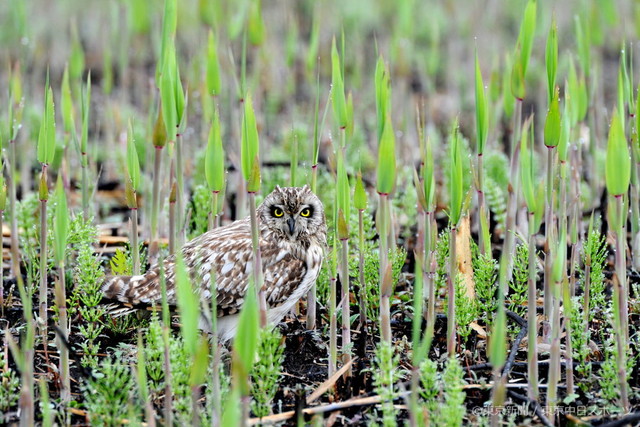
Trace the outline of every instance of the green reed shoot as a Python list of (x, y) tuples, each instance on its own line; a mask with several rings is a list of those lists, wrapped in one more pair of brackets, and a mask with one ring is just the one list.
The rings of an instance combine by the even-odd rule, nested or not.
[[(69, 224), (69, 214), (66, 197), (61, 177), (59, 175), (56, 188), (55, 196), (54, 245), (54, 256), (58, 269), (58, 281), (56, 281), (55, 294), (55, 300), (58, 312), (58, 326), (63, 335), (65, 340), (68, 340), (69, 334), (67, 311), (65, 273), (65, 254), (67, 243)], [(63, 403), (68, 402), (71, 398), (69, 367), (69, 350), (66, 345), (62, 343), (58, 340), (58, 348), (60, 352), (59, 369), (61, 384), (60, 396)]]
[(16, 145), (19, 132), (22, 125), (22, 114), (24, 107), (24, 101), (22, 95), (22, 82), (19, 64), (16, 64), (11, 72), (9, 88), (8, 117), (9, 149), (8, 160), (9, 196), (9, 211), (11, 219), (10, 225), (11, 233), (10, 241), (11, 251), (11, 272), (12, 276), (20, 276), (20, 256), (18, 238), (18, 232), (16, 203), (17, 201), (15, 176), (17, 176), (16, 153)]
[[(345, 364), (350, 362), (351, 358), (351, 354), (350, 350), (351, 344), (350, 300), (349, 269), (349, 234), (348, 219), (350, 216), (351, 206), (350, 199), (351, 197), (349, 183), (346, 171), (345, 162), (343, 155), (343, 151), (339, 149), (338, 152), (336, 194), (337, 222), (337, 238), (341, 243), (341, 256), (339, 262), (339, 275), (342, 288), (341, 293), (342, 325), (342, 341), (343, 361)], [(347, 376), (351, 374), (351, 370), (347, 370)]]
[(615, 234), (615, 266), (616, 280), (614, 280), (614, 323), (616, 336), (617, 356), (617, 365), (619, 377), (621, 405), (625, 411), (629, 410), (626, 357), (629, 339), (628, 320), (628, 299), (625, 244), (626, 240), (625, 224), (627, 219), (626, 210), (626, 196), (629, 188), (631, 171), (630, 155), (622, 124), (621, 111), (616, 111), (613, 116), (609, 132), (606, 161), (605, 175), (607, 191), (613, 200), (609, 204), (610, 211), (608, 217), (610, 228)]
[(220, 194), (224, 189), (225, 183), (225, 154), (222, 142), (222, 133), (218, 109), (216, 106), (213, 122), (209, 134), (205, 157), (205, 170), (206, 178), (209, 188), (212, 193), (211, 210), (209, 216), (209, 229), (212, 229), (219, 225), (219, 217), (220, 211), (218, 198)]
[(358, 281), (360, 285), (359, 294), (360, 327), (361, 331), (366, 331), (367, 323), (367, 301), (366, 297), (364, 273), (365, 251), (364, 247), (365, 243), (364, 228), (364, 213), (367, 207), (367, 194), (362, 179), (362, 174), (358, 172), (356, 179), (353, 201), (355, 207), (358, 211), (358, 271), (359, 277)]
[(456, 347), (455, 290), (455, 284), (457, 277), (458, 268), (457, 263), (457, 252), (456, 243), (457, 227), (462, 215), (462, 210), (463, 200), (465, 193), (463, 186), (463, 173), (464, 167), (462, 157), (461, 141), (459, 136), (457, 122), (455, 122), (450, 139), (449, 155), (450, 159), (449, 180), (449, 196), (450, 200), (449, 213), (449, 221), (451, 232), (450, 240), (449, 265), (449, 275), (447, 281), (447, 296), (448, 300), (447, 321), (447, 351), (450, 357), (454, 357)]
[(481, 227), (479, 234), (479, 246), (482, 254), (486, 254), (491, 252), (491, 248), (489, 234), (489, 222), (483, 186), (483, 177), (484, 173), (483, 166), (483, 156), (488, 134), (489, 120), (488, 101), (486, 97), (484, 85), (479, 63), (477, 52), (475, 58), (475, 82), (476, 128), (477, 159), (476, 168), (476, 186), (478, 201), (478, 222)]
[(255, 197), (260, 187), (259, 141), (256, 121), (251, 94), (247, 93), (244, 103), (244, 113), (242, 124), (241, 156), (242, 172), (246, 183), (246, 187), (249, 201), (249, 210), (252, 234), (253, 266), (253, 280), (255, 284), (258, 295), (257, 299), (260, 311), (260, 325), (263, 329), (267, 323), (267, 317), (266, 290), (264, 286), (261, 257), (261, 252), (259, 244), (259, 230)]
[(392, 229), (389, 197), (395, 186), (396, 172), (395, 145), (395, 138), (393, 128), (389, 114), (387, 114), (384, 127), (380, 141), (378, 155), (377, 178), (377, 191), (379, 195), (378, 231), (380, 238), (380, 296), (381, 336), (384, 341), (391, 342), (390, 307), (389, 299), (392, 291), (391, 268), (389, 261), (389, 235)]
[(47, 238), (47, 203), (49, 196), (49, 192), (47, 182), (47, 170), (48, 166), (53, 160), (55, 152), (55, 119), (53, 93), (47, 81), (43, 115), (38, 137), (37, 154), (38, 161), (42, 166), (39, 188), (40, 212), (40, 273), (39, 308), (39, 317), (43, 323), (42, 332), (46, 342), (47, 318), (47, 273), (48, 261)]
[(520, 156), (520, 167), (523, 195), (527, 206), (529, 223), (528, 258), (528, 308), (527, 312), (528, 330), (528, 357), (529, 397), (536, 400), (539, 396), (538, 381), (537, 333), (537, 318), (536, 303), (537, 299), (536, 284), (536, 253), (535, 236), (540, 228), (545, 201), (540, 199), (542, 186), (536, 186), (536, 171), (533, 161), (533, 128), (529, 134), (531, 118), (524, 123), (521, 141)]
[(134, 140), (133, 127), (129, 120), (127, 139), (127, 151), (126, 155), (127, 177), (125, 184), (125, 194), (128, 207), (131, 212), (130, 223), (131, 221), (131, 251), (133, 268), (132, 271), (133, 275), (140, 275), (140, 250), (138, 240), (138, 208), (137, 195), (140, 185), (140, 166), (137, 151)]

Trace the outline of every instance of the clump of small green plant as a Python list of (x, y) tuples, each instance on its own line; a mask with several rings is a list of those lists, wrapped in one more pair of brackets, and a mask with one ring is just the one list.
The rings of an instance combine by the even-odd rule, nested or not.
[(498, 264), (497, 260), (493, 259), (490, 254), (481, 254), (477, 245), (472, 240), (472, 264), (475, 284), (476, 300), (480, 314), (484, 319), (487, 325), (491, 323), (493, 314), (496, 312), (497, 306), (496, 294), (498, 286), (497, 280)]
[(261, 418), (270, 414), (272, 402), (276, 392), (281, 367), (283, 359), (284, 346), (282, 344), (282, 337), (278, 329), (263, 328), (260, 333), (259, 345), (257, 350), (258, 356), (250, 374), (251, 378), (252, 411), (256, 416)]
[(462, 343), (466, 342), (472, 330), (469, 324), (479, 318), (479, 306), (476, 298), (470, 298), (467, 294), (467, 289), (463, 278), (461, 274), (458, 274), (455, 283), (455, 291), (457, 328), (457, 332), (459, 335)]
[(382, 426), (387, 427), (393, 427), (397, 425), (396, 420), (398, 415), (398, 411), (395, 407), (394, 400), (399, 395), (395, 384), (401, 377), (402, 373), (399, 367), (399, 355), (395, 354), (393, 345), (385, 340), (381, 340), (376, 350), (375, 361), (375, 369), (373, 375), (373, 380), (376, 393), (381, 398), (380, 411), (377, 411), (377, 420), (381, 421)]
[[(364, 278), (365, 284), (364, 288), (367, 304), (366, 308), (368, 319), (375, 319), (378, 317), (379, 299), (379, 258), (377, 254), (378, 245), (370, 241), (365, 241), (364, 272)], [(406, 249), (399, 247), (390, 250), (389, 258), (392, 268), (392, 277), (394, 285), (398, 282), (406, 259)], [(349, 264), (350, 271), (358, 271), (358, 257), (350, 257)], [(360, 289), (359, 277), (352, 277), (351, 282), (355, 284), (356, 289)]]
[(610, 301), (606, 296), (606, 288), (604, 272), (606, 267), (606, 259), (608, 254), (605, 237), (594, 227), (588, 234), (585, 240), (582, 255), (582, 263), (583, 267), (579, 269), (579, 277), (583, 287), (583, 312), (590, 323), (598, 316), (603, 319), (604, 309), (610, 305)]
[(463, 377), (464, 373), (459, 361), (455, 358), (449, 358), (444, 372), (442, 377), (443, 385), (443, 404), (440, 409), (439, 415), (442, 423), (441, 425), (454, 427), (462, 425), (466, 410), (464, 404), (466, 394), (463, 388), (465, 384)]
[(135, 385), (130, 366), (107, 358), (97, 365), (91, 377), (86, 382), (83, 387), (85, 399), (84, 405), (92, 425), (101, 426), (111, 426), (120, 425), (132, 412), (131, 404), (135, 407), (134, 413), (139, 412), (134, 397)]
[[(13, 370), (7, 365), (4, 352), (0, 352), (0, 413), (3, 413), (7, 411), (18, 403), (20, 387), (20, 382), (19, 378)], [(0, 415), (0, 422), (4, 418)]]
[(460, 363), (456, 358), (448, 358), (444, 372), (439, 372), (437, 362), (432, 360), (424, 360), (420, 367), (420, 383), (421, 411), (419, 411), (418, 425), (434, 425), (457, 426), (462, 425), (466, 411), (464, 403), (466, 396), (463, 386), (467, 383), (464, 380), (464, 372)]
[(529, 249), (527, 245), (522, 244), (517, 246), (513, 266), (513, 275), (510, 284), (511, 292), (509, 296), (510, 301), (509, 306), (510, 310), (524, 317), (527, 309), (528, 291), (528, 263)]
[(94, 254), (93, 245), (86, 241), (79, 245), (73, 273), (73, 281), (76, 285), (70, 296), (69, 310), (71, 314), (79, 313), (84, 320), (79, 324), (78, 328), (83, 340), (80, 345), (83, 352), (81, 362), (86, 367), (96, 368), (98, 360), (99, 343), (98, 339), (104, 328), (102, 320), (105, 310), (100, 304), (104, 295), (100, 292), (104, 277), (104, 272), (99, 257)]
[(437, 412), (438, 406), (438, 397), (440, 393), (441, 385), (441, 379), (438, 370), (438, 366), (437, 362), (426, 358), (420, 365), (420, 386), (421, 384), (420, 395), (424, 410), (419, 412), (423, 419), (419, 420), (422, 425), (428, 424), (429, 420), (434, 417)]
[(591, 353), (589, 342), (591, 338), (591, 332), (585, 315), (584, 315), (580, 297), (577, 296), (572, 298), (571, 311), (569, 314), (569, 320), (571, 324), (571, 338), (573, 349), (573, 358), (575, 371), (580, 377), (580, 381), (578, 381), (578, 386), (584, 394), (591, 390), (592, 366), (588, 359)]

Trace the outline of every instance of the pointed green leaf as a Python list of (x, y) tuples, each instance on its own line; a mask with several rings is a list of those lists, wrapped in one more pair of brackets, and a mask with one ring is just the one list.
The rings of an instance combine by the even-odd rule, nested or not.
[(396, 174), (396, 164), (395, 141), (395, 137), (392, 123), (389, 115), (387, 114), (384, 127), (379, 146), (377, 172), (377, 192), (383, 195), (391, 194), (395, 186)]
[(208, 94), (216, 96), (220, 94), (221, 90), (220, 65), (219, 65), (216, 41), (212, 30), (209, 30), (207, 54), (206, 67), (206, 81)]
[(332, 43), (331, 57), (332, 63), (332, 87), (331, 91), (332, 95), (332, 101), (335, 119), (340, 129), (346, 129), (348, 122), (348, 116), (345, 96), (344, 91), (344, 86), (341, 66), (340, 64), (340, 60), (336, 46), (335, 36)]
[(162, 32), (160, 56), (156, 69), (156, 81), (159, 81), (165, 65), (167, 52), (174, 43), (177, 25), (177, 0), (165, 0), (164, 6), (162, 28)]
[(37, 157), (39, 162), (46, 165), (50, 164), (53, 160), (55, 153), (55, 117), (54, 108), (53, 93), (49, 85), (46, 91), (43, 115), (38, 140)]
[(259, 311), (256, 296), (256, 291), (252, 281), (245, 292), (244, 301), (239, 317), (236, 335), (233, 341), (232, 358), (232, 372), (239, 387), (241, 395), (248, 395), (249, 390), (247, 385), (248, 375), (253, 365), (257, 348), (259, 331), (259, 322), (258, 315)]
[(579, 82), (574, 62), (571, 56), (568, 78), (568, 82), (569, 92), (566, 102), (569, 102), (570, 122), (573, 128), (579, 120), (580, 111), (579, 86)]
[(66, 133), (71, 134), (75, 132), (73, 104), (70, 86), (69, 81), (69, 77), (68, 64), (64, 70), (61, 89), (61, 105), (64, 130)]
[(559, 90), (556, 89), (549, 108), (546, 118), (544, 130), (544, 144), (548, 147), (557, 147), (560, 138), (561, 126), (561, 120), (559, 106)]
[(554, 15), (547, 40), (545, 56), (548, 88), (548, 101), (550, 104), (554, 94), (557, 68), (558, 56), (557, 24)]
[(484, 85), (478, 58), (477, 52), (476, 50), (475, 61), (475, 89), (476, 111), (476, 131), (477, 151), (478, 155), (483, 155), (488, 132), (489, 119), (488, 110), (488, 103), (486, 97)]
[(82, 131), (80, 145), (80, 151), (83, 156), (82, 162), (84, 167), (86, 167), (86, 157), (88, 140), (89, 118), (90, 109), (91, 91), (91, 73), (89, 72), (87, 76), (86, 85), (83, 89), (82, 94)]
[(185, 263), (180, 251), (176, 258), (175, 271), (176, 293), (178, 310), (180, 315), (181, 330), (185, 347), (189, 355), (193, 356), (196, 351), (199, 332), (198, 326), (200, 315), (199, 297), (193, 288), (192, 283), (186, 269)]
[(175, 75), (174, 85), (175, 95), (176, 117), (176, 126), (182, 129), (185, 124), (185, 103), (186, 105), (185, 96), (185, 92), (182, 85), (179, 67), (177, 63), (175, 63)]
[(216, 192), (221, 192), (224, 186), (225, 172), (225, 156), (221, 134), (221, 128), (218, 109), (216, 108), (214, 115), (214, 120), (209, 135), (207, 149), (205, 155), (205, 173), (207, 182), (211, 191)]
[(590, 58), (590, 49), (591, 43), (589, 25), (586, 21), (586, 18), (583, 13), (582, 18), (579, 16), (574, 16), (575, 22), (576, 39), (578, 50), (578, 55), (581, 66), (586, 76), (589, 76), (591, 67)]
[(130, 179), (133, 190), (138, 191), (140, 183), (140, 169), (139, 160), (135, 143), (134, 138), (133, 128), (130, 120), (128, 125), (127, 152), (127, 172)]
[(380, 55), (376, 64), (375, 74), (374, 76), (376, 105), (378, 129), (378, 139), (381, 138), (384, 128), (386, 117), (389, 112), (390, 115), (390, 101), (391, 95), (389, 70), (381, 54)]
[(618, 197), (627, 193), (629, 187), (631, 167), (630, 154), (622, 125), (619, 111), (613, 113), (613, 116), (609, 131), (606, 159), (605, 173), (607, 189), (610, 195)]
[(255, 158), (259, 158), (259, 140), (256, 120), (251, 95), (249, 92), (244, 100), (244, 115), (242, 123), (241, 159), (243, 176), (246, 181), (250, 180), (253, 167), (253, 162)]
[(75, 82), (80, 79), (85, 66), (85, 56), (81, 42), (78, 33), (76, 24), (74, 19), (71, 26), (72, 37), (71, 50), (69, 61), (69, 71), (71, 79)]
[(261, 4), (261, 0), (251, 0), (248, 22), (248, 30), (249, 40), (252, 45), (257, 46), (261, 45), (264, 40), (265, 27), (262, 16)]
[(354, 207), (359, 210), (365, 210), (367, 206), (367, 195), (362, 179), (362, 175), (360, 171), (357, 174), (354, 195)]
[(176, 77), (175, 50), (173, 46), (169, 45), (166, 53), (164, 63), (160, 77), (160, 82), (159, 86), (163, 119), (164, 119), (167, 138), (169, 142), (175, 141), (178, 122), (177, 111), (175, 83)]
[(520, 61), (514, 61), (513, 66), (511, 70), (511, 78), (510, 82), (511, 92), (514, 97), (519, 100), (523, 100), (526, 94), (525, 82), (524, 79), (525, 74)]
[(449, 152), (450, 158), (449, 183), (450, 209), (450, 222), (453, 226), (457, 226), (461, 216), (463, 199), (463, 171), (461, 143), (458, 131), (458, 126), (456, 120), (450, 139), (450, 148)]
[(531, 54), (535, 32), (536, 24), (536, 20), (537, 0), (529, 0), (525, 9), (518, 40), (521, 46), (520, 56), (518, 61), (522, 70), (523, 80), (526, 75), (529, 61)]
[(209, 357), (209, 344), (208, 339), (204, 336), (200, 336), (199, 342), (196, 349), (191, 367), (189, 383), (192, 387), (196, 387), (204, 383), (209, 365), (208, 361)]
[(426, 210), (430, 212), (434, 211), (435, 195), (435, 186), (434, 163), (434, 157), (432, 151), (432, 146), (431, 139), (427, 137), (425, 148), (425, 157), (423, 171), (424, 192), (426, 205)]

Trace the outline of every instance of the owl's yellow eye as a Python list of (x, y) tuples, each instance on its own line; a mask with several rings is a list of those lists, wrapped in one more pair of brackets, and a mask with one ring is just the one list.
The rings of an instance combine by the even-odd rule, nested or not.
[(278, 218), (282, 217), (284, 214), (283, 210), (279, 208), (274, 208), (273, 211), (273, 215)]
[(310, 208), (306, 208), (299, 212), (302, 217), (309, 217), (311, 214), (311, 210)]

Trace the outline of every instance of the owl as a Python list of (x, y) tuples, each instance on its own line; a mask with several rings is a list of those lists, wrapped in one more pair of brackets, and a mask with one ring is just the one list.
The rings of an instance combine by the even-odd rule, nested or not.
[[(323, 205), (319, 199), (308, 187), (278, 187), (256, 208), (259, 227), (259, 240), (267, 306), (267, 319), (271, 325), (277, 324), (301, 297), (306, 294), (316, 281), (322, 264), (327, 232)], [(213, 291), (217, 293), (218, 335), (221, 341), (228, 341), (234, 337), (240, 310), (243, 303), (253, 269), (252, 240), (250, 222), (248, 217), (209, 231), (186, 243), (182, 250), (182, 256), (193, 284), (204, 301), (210, 300)], [(111, 276), (106, 278), (102, 288), (105, 297), (132, 306), (141, 305), (160, 304), (162, 297), (160, 280), (161, 270), (158, 265), (153, 265), (144, 275), (130, 276)], [(175, 266), (175, 256), (169, 256), (163, 262), (162, 272), (166, 281), (167, 297), (169, 304), (176, 305)], [(215, 280), (215, 289), (211, 289), (212, 273)]]

